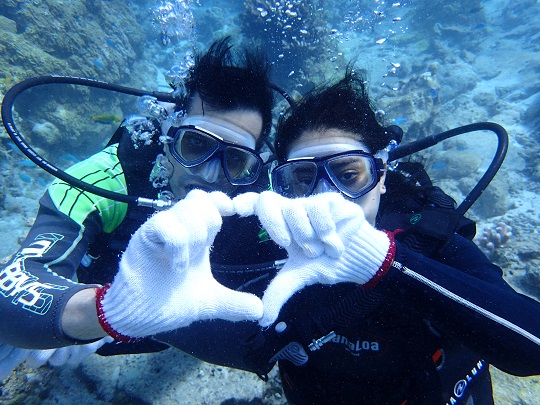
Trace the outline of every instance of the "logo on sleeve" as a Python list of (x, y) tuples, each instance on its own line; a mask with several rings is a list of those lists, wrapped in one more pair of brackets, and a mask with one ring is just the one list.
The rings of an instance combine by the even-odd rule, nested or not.
[(12, 304), (16, 305), (20, 305), (25, 309), (31, 312), (42, 315), (46, 313), (51, 306), (53, 299), (53, 295), (44, 291), (49, 290), (64, 290), (68, 287), (40, 282), (38, 277), (26, 271), (24, 261), (28, 258), (40, 258), (58, 241), (64, 238), (62, 235), (48, 233), (37, 236), (33, 243), (29, 246), (21, 250), (15, 257), (11, 264), (4, 268), (0, 273), (0, 296), (11, 299)]

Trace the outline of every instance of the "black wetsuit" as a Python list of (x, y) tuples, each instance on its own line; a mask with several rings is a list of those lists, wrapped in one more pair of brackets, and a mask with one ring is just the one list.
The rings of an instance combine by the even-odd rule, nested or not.
[[(103, 354), (158, 350), (172, 345), (207, 361), (252, 371), (262, 376), (279, 360), (284, 389), (291, 403), (448, 404), (462, 403), (472, 395), (475, 404), (492, 404), (488, 363), (514, 375), (540, 374), (540, 303), (514, 292), (503, 279), (501, 270), (490, 262), (471, 241), (456, 234), (442, 252), (427, 257), (400, 243), (404, 235), (398, 235), (395, 262), (381, 282), (369, 290), (350, 284), (308, 287), (296, 294), (284, 307), (278, 319), (281, 328), (260, 329), (256, 323), (246, 322), (207, 321), (155, 337), (158, 342), (146, 340), (144, 346), (106, 345), (99, 351)], [(111, 281), (117, 269), (119, 258), (131, 235), (151, 214), (149, 210), (93, 201), (94, 211), (82, 202), (87, 196), (62, 185), (42, 198), (37, 219), (20, 251), (0, 274), (0, 342), (20, 347), (49, 348), (76, 342), (61, 333), (59, 322), (65, 303), (76, 292), (89, 286), (70, 281), (76, 275), (81, 282), (102, 284)], [(248, 264), (272, 262), (284, 258), (284, 252), (270, 241), (266, 241), (256, 220), (233, 218), (225, 221), (214, 247), (212, 257), (214, 276), (226, 286), (261, 295), (277, 269), (263, 265), (254, 268)], [(149, 197), (153, 192), (147, 180), (155, 151), (146, 151), (144, 158), (127, 159), (134, 151), (122, 143), (107, 150), (116, 166), (111, 173), (106, 169), (95, 171), (100, 176), (106, 174), (105, 184), (124, 174), (129, 193)], [(328, 342), (311, 345), (318, 350), (309, 350), (309, 344), (328, 336)], [(75, 208), (79, 203), (87, 206), (82, 214)], [(103, 221), (109, 217), (114, 226)]]

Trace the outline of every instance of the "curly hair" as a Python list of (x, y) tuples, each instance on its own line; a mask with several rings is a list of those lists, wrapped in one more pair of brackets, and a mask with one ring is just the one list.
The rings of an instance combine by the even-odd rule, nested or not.
[(349, 66), (346, 71), (344, 78), (332, 85), (315, 89), (299, 102), (295, 108), (289, 110), (281, 119), (279, 123), (275, 141), (276, 156), (280, 162), (285, 161), (291, 143), (298, 139), (304, 132), (337, 129), (355, 134), (373, 153), (385, 148), (391, 140), (391, 136), (385, 128), (378, 122), (375, 112), (368, 95), (363, 75), (357, 73)]

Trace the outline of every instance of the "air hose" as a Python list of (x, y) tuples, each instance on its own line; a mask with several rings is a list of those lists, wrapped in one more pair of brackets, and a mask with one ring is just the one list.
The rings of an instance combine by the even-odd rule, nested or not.
[(475, 186), (456, 209), (455, 213), (460, 216), (464, 215), (476, 201), (492, 180), (498, 171), (506, 156), (508, 148), (508, 135), (506, 130), (499, 124), (488, 122), (481, 122), (463, 126), (440, 133), (436, 135), (429, 136), (410, 143), (399, 146), (389, 152), (389, 161), (394, 161), (428, 148), (435, 145), (444, 140), (460, 135), (477, 131), (492, 131), (497, 135), (498, 141), (497, 149), (491, 162), (488, 168)]

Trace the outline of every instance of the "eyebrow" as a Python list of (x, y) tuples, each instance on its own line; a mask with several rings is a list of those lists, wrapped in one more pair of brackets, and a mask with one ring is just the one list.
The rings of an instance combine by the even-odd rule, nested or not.
[(362, 166), (366, 167), (365, 161), (364, 160), (360, 160), (353, 157), (350, 157), (345, 160), (346, 159), (340, 159), (333, 162), (332, 166), (336, 166), (341, 167), (348, 165), (352, 163), (362, 163)]

